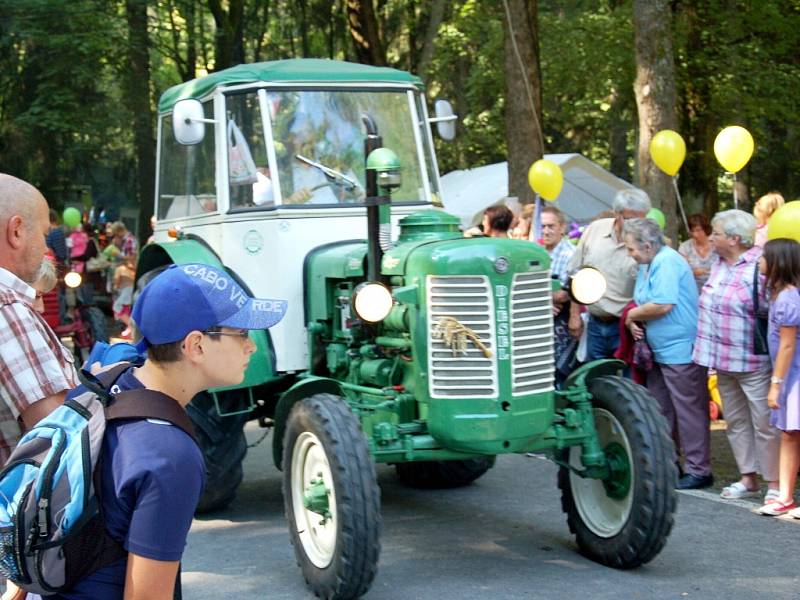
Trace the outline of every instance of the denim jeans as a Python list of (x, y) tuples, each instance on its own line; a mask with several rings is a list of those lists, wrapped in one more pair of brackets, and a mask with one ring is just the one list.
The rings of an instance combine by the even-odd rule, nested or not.
[(619, 345), (619, 330), (620, 324), (619, 319), (610, 323), (605, 323), (590, 316), (587, 325), (587, 362), (604, 358), (612, 358)]

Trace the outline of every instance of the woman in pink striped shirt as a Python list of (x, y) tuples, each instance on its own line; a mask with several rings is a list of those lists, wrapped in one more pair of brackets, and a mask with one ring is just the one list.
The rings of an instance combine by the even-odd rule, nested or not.
[(778, 496), (778, 459), (780, 435), (769, 423), (770, 414), (767, 399), (772, 372), (768, 354), (756, 352), (754, 341), (756, 322), (755, 298), (761, 308), (766, 308), (764, 278), (758, 273), (758, 261), (762, 250), (754, 244), (757, 222), (752, 215), (740, 210), (729, 210), (718, 213), (712, 220), (711, 241), (719, 257), (702, 289), (699, 301), (698, 328), (693, 357), (694, 363), (717, 370), (719, 392), (722, 396), (728, 438), (741, 475), (740, 479), (722, 489), (721, 498), (732, 499), (760, 495), (758, 475), (767, 483), (766, 501)]

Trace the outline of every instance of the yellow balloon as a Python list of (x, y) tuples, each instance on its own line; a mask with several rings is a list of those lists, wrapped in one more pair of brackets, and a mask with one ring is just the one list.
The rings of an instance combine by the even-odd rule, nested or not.
[(752, 156), (754, 149), (754, 141), (751, 134), (745, 128), (738, 126), (730, 126), (723, 129), (716, 138), (714, 144), (714, 152), (718, 161), (725, 170), (732, 173), (738, 172), (745, 166)]
[(686, 146), (684, 140), (677, 132), (670, 130), (661, 130), (652, 138), (649, 149), (651, 157), (655, 163), (662, 171), (671, 176), (676, 175), (680, 168), (685, 158), (686, 152)]
[(800, 201), (793, 201), (785, 204), (776, 210), (771, 216), (768, 221), (768, 225), (767, 236), (769, 240), (781, 238), (788, 238), (800, 242)]
[(553, 201), (558, 197), (563, 185), (563, 174), (559, 166), (550, 160), (544, 159), (540, 159), (532, 164), (529, 170), (528, 177), (529, 184), (534, 191), (546, 200)]

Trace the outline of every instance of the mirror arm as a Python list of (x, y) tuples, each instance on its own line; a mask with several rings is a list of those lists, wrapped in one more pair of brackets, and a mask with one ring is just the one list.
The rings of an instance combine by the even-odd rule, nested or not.
[(184, 121), (187, 125), (191, 123), (192, 122), (196, 122), (209, 123), (216, 124), (218, 121), (214, 119), (200, 118), (188, 118), (184, 119)]
[(434, 117), (428, 118), (428, 122), (431, 123), (445, 122), (450, 121), (454, 121), (458, 119), (458, 115), (450, 115), (448, 116), (438, 117)]

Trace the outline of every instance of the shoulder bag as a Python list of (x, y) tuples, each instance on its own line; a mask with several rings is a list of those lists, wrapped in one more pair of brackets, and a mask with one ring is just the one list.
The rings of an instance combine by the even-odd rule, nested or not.
[(753, 277), (752, 296), (754, 315), (754, 326), (753, 353), (756, 355), (765, 355), (769, 354), (768, 341), (768, 317), (759, 314), (758, 283), (759, 273), (758, 262), (756, 262)]

